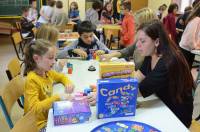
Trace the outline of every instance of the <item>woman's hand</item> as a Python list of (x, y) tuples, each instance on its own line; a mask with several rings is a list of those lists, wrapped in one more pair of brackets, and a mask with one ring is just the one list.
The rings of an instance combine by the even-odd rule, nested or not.
[(69, 84), (65, 86), (65, 93), (71, 94), (74, 90), (74, 86), (75, 87), (73, 84)]
[(87, 99), (89, 103), (91, 106), (95, 106), (96, 104), (96, 95), (97, 97), (96, 92), (91, 92), (87, 97)]

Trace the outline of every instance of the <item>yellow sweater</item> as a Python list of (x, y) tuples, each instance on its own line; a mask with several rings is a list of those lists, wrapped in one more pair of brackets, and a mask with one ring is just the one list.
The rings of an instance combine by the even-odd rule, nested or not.
[(65, 85), (65, 86), (71, 82), (65, 75), (52, 70), (52, 71), (47, 72), (47, 77), (42, 77), (38, 75), (34, 72), (32, 71), (28, 73), (27, 78), (25, 84), (24, 95), (25, 99), (24, 106), (24, 112), (26, 113), (31, 110), (33, 110), (36, 116), (36, 118), (38, 129), (40, 129), (44, 127), (46, 125), (48, 116), (48, 112), (51, 107), (52, 107), (52, 103), (55, 101), (59, 101), (60, 99), (61, 98), (57, 95), (53, 95), (52, 97), (53, 87), (53, 83), (58, 82), (64, 83), (62, 84)]

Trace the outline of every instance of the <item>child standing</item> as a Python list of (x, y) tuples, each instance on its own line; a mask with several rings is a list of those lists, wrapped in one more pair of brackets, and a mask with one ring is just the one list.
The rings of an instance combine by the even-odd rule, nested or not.
[(122, 5), (122, 10), (123, 10), (122, 12), (124, 16), (122, 23), (122, 29), (121, 33), (120, 44), (122, 47), (126, 47), (133, 44), (134, 43), (135, 31), (134, 18), (131, 12), (131, 3), (127, 2), (124, 2)]
[(78, 32), (80, 36), (78, 40), (76, 41), (71, 45), (64, 48), (64, 50), (59, 53), (57, 57), (60, 58), (65, 58), (71, 56), (69, 57), (75, 56), (75, 57), (79, 56), (85, 59), (87, 58), (90, 53), (91, 55), (91, 51), (93, 51), (97, 54), (95, 55), (101, 55), (107, 53), (111, 52), (110, 51), (104, 44), (94, 38), (94, 32), (96, 28), (95, 27), (90, 21), (84, 21), (82, 22), (81, 22), (78, 28)]
[(29, 33), (28, 37), (29, 36), (33, 36), (32, 28), (35, 26), (33, 25), (32, 21), (30, 21), (27, 19), (29, 11), (29, 8), (28, 7), (24, 7), (23, 9), (22, 7), (22, 17), (20, 21), (21, 25), (21, 32), (24, 33)]
[(95, 0), (92, 5), (92, 8), (88, 9), (86, 12), (86, 20), (91, 21), (93, 25), (98, 26), (96, 25), (100, 24), (99, 18), (99, 14), (98, 13), (102, 8), (102, 2), (98, 0)]
[(55, 2), (54, 0), (49, 0), (48, 3), (48, 5), (46, 6), (42, 6), (41, 10), (40, 11), (40, 16), (38, 20), (38, 24), (35, 25), (37, 25), (41, 26), (39, 25), (49, 23), (51, 22), (51, 19), (53, 15)]
[(51, 23), (56, 25), (57, 26), (61, 26), (61, 27), (66, 25), (68, 22), (68, 20), (67, 15), (63, 9), (63, 2), (58, 0), (56, 3), (56, 8), (52, 17), (51, 22)]
[[(24, 108), (24, 112), (26, 113), (31, 110), (33, 110), (36, 116), (37, 126), (40, 131), (44, 131), (46, 126), (48, 114), (48, 112), (51, 107), (53, 102), (55, 101), (64, 100), (68, 100), (72, 98), (70, 95), (68, 95), (73, 92), (73, 90), (74, 86), (70, 80), (63, 74), (57, 72), (53, 70), (51, 70), (55, 62), (56, 48), (55, 46), (48, 41), (40, 39), (34, 41), (29, 45), (26, 47), (25, 54), (25, 71), (23, 72), (27, 73), (27, 76), (25, 84), (24, 93), (25, 101)], [(61, 82), (66, 88), (65, 92), (69, 94), (66, 94), (64, 93), (62, 94), (52, 95), (53, 87), (53, 83), (55, 83), (56, 82)]]
[(112, 7), (112, 3), (108, 2), (105, 4), (105, 5), (103, 10), (101, 14), (101, 24), (114, 24), (114, 20), (112, 14), (113, 16)]
[(78, 24), (80, 23), (80, 18), (79, 13), (78, 6), (77, 2), (73, 2), (70, 4), (69, 17), (70, 21), (74, 22)]
[(34, 24), (37, 20), (38, 16), (37, 6), (36, 1), (37, 0), (33, 0), (35, 1), (32, 1), (31, 8), (29, 8), (28, 20), (29, 19), (31, 22), (32, 20)]

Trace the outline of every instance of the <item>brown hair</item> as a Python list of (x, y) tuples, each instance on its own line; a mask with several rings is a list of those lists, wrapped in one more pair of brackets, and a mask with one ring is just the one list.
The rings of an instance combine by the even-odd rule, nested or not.
[(194, 8), (188, 17), (186, 21), (186, 24), (190, 22), (188, 21), (190, 21), (196, 17), (200, 17), (200, 1)]
[(103, 8), (103, 10), (104, 10), (111, 15), (112, 15), (112, 8), (110, 12), (109, 10), (108, 12), (107, 7), (110, 3), (112, 6), (112, 3), (111, 2), (107, 2), (107, 4), (106, 2)]
[(71, 10), (71, 5), (74, 4), (76, 10), (78, 10), (78, 6), (77, 2), (73, 1), (75, 2), (71, 2), (70, 7), (70, 12)]
[(150, 38), (154, 40), (159, 39), (159, 44), (157, 48), (157, 54), (162, 56), (166, 63), (166, 67), (168, 71), (169, 86), (169, 91), (168, 91), (172, 98), (172, 101), (180, 103), (184, 100), (184, 98), (190, 95), (191, 95), (192, 89), (193, 87), (194, 89), (193, 79), (186, 60), (185, 59), (182, 53), (179, 49), (177, 45), (172, 41), (171, 40), (165, 31), (165, 30), (162, 24), (159, 20), (153, 20), (149, 22), (140, 26), (139, 29), (140, 30), (144, 31)]
[(63, 8), (63, 2), (61, 1), (57, 1), (56, 4), (56, 8), (60, 8), (59, 9)]
[(56, 1), (54, 0), (48, 0), (47, 2), (47, 6), (48, 5), (52, 7), (55, 5)]
[(59, 32), (57, 28), (53, 25), (49, 24), (45, 24), (41, 26), (37, 31), (36, 35), (36, 39), (42, 39), (50, 41), (51, 43), (55, 45), (58, 39), (58, 36)]
[(25, 63), (24, 75), (27, 75), (27, 73), (33, 70), (37, 67), (37, 65), (33, 58), (33, 55), (36, 55), (34, 54), (42, 56), (43, 55), (47, 52), (48, 52), (49, 48), (54, 46), (52, 45), (54, 44), (50, 44), (52, 43), (46, 40), (40, 39), (37, 40), (32, 42), (28, 45), (26, 46), (25, 50), (25, 54), (24, 65)]

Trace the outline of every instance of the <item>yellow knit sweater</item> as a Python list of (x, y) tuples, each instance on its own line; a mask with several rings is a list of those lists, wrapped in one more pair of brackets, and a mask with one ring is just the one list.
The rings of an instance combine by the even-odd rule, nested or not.
[(56, 71), (50, 70), (52, 71), (47, 72), (46, 77), (42, 77), (32, 71), (28, 73), (27, 78), (25, 84), (24, 95), (25, 99), (24, 106), (24, 112), (26, 113), (31, 110), (33, 110), (36, 116), (36, 118), (38, 129), (40, 129), (44, 127), (46, 125), (48, 116), (48, 112), (51, 107), (53, 102), (56, 101), (60, 100), (60, 98), (58, 95), (54, 95), (52, 96), (53, 87), (53, 83), (58, 82), (59, 82), (66, 86), (68, 84), (72, 82), (63, 74), (59, 73), (56, 72)]

